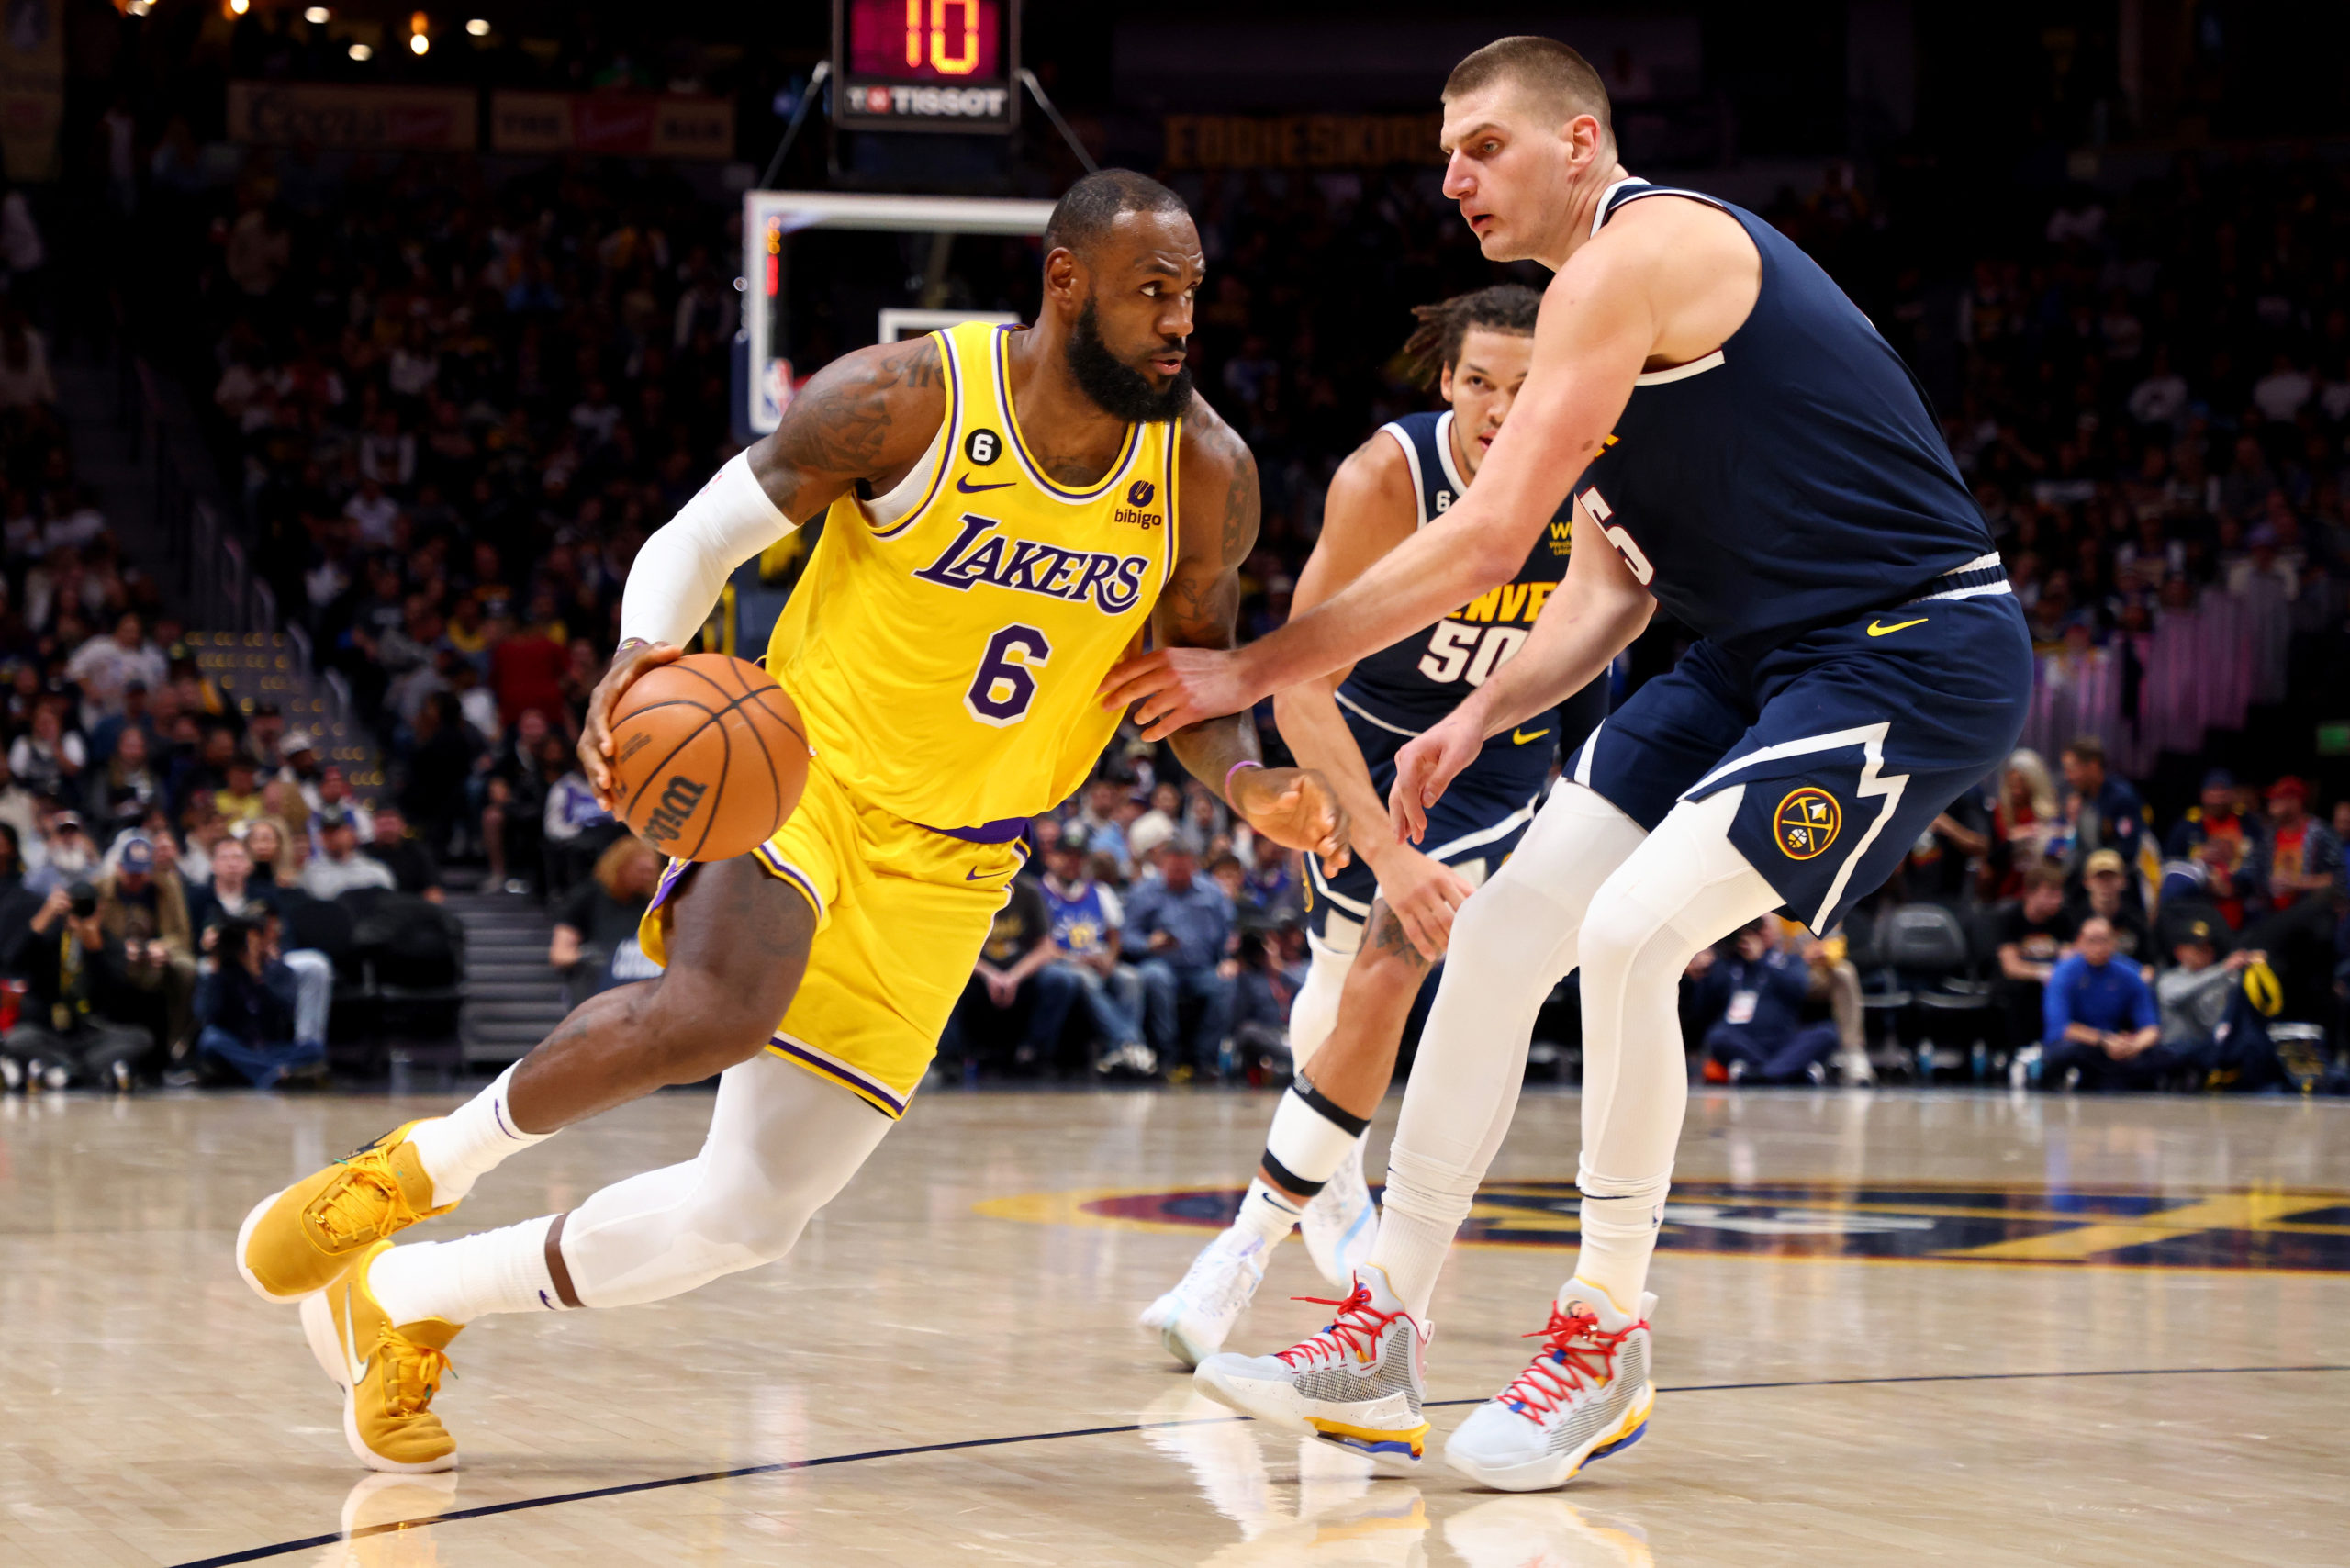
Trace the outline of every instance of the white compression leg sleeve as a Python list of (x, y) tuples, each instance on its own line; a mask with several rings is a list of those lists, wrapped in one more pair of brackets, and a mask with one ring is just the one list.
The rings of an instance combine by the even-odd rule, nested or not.
[(1744, 789), (1734, 786), (1697, 802), (1681, 804), (1604, 883), (1591, 902), (1581, 946), (1584, 1063), (1578, 1184), (1583, 1192), (1583, 1239), (1573, 1277), (1606, 1292), (1620, 1310), (1637, 1314), (1685, 1110), (1687, 1072), (1678, 1014), (1678, 980), (1697, 950), (1779, 906), (1783, 899), (1728, 839)]
[(1334, 1032), (1345, 983), (1353, 964), (1361, 935), (1359, 927), (1351, 934), (1355, 946), (1341, 949), (1309, 936), (1310, 961), (1307, 978), (1292, 1002), (1289, 1035), (1292, 1060), (1296, 1068), (1303, 1069)]
[(1514, 1114), (1534, 1020), (1553, 984), (1577, 964), (1578, 937), (1590, 901), (1608, 876), (1639, 848), (1644, 835), (1636, 823), (1586, 787), (1562, 780), (1505, 865), (1459, 910), (1447, 963), (1405, 1096), (1398, 1131), (1390, 1151), (1382, 1225), (1372, 1255), (1412, 1313), (1424, 1319), (1446, 1251)]
[(894, 1123), (851, 1092), (767, 1052), (723, 1072), (708, 1138), (695, 1160), (636, 1176), (594, 1193), (566, 1219), (559, 1244), (578, 1300), (591, 1308), (635, 1305), (685, 1293), (721, 1276), (778, 1259), (791, 1249), (808, 1220), (844, 1187)]

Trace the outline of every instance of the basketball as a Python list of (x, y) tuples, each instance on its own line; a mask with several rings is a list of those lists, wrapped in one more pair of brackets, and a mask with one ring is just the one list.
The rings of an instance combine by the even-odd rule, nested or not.
[(619, 812), (626, 825), (654, 849), (680, 860), (716, 861), (741, 856), (775, 833), (789, 818), (804, 790), (811, 754), (799, 711), (789, 697), (757, 664), (720, 654), (697, 654), (645, 672), (622, 693), (614, 713), (612, 768)]

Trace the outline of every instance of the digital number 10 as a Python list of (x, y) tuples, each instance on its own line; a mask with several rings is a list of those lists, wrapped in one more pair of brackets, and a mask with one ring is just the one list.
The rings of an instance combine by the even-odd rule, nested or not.
[[(943, 75), (960, 75), (974, 73), (979, 62), (979, 0), (906, 0), (905, 59), (908, 68), (920, 69), (925, 62), (925, 41), (927, 46), (927, 64)], [(950, 28), (949, 12), (960, 13), (960, 29)], [(925, 8), (929, 16), (926, 29), (924, 24)]]

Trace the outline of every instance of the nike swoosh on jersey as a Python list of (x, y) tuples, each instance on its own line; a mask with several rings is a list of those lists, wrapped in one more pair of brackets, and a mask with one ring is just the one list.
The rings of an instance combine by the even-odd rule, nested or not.
[(1925, 623), (1927, 618), (1919, 618), (1887, 625), (1874, 620), (1865, 630), (1870, 637), (1878, 637), (1913, 626)]
[(1550, 734), (1548, 728), (1528, 734), (1519, 729), (1513, 729), (1513, 744), (1524, 745)]
[(968, 476), (958, 476), (956, 487), (960, 493), (978, 493), (1003, 487), (1009, 487), (1018, 482), (1011, 481), (977, 485), (969, 483)]

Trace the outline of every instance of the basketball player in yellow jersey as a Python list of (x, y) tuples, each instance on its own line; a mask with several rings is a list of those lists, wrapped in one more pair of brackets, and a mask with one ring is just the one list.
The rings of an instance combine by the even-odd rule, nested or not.
[[(1043, 308), (1033, 330), (973, 327), (850, 353), (811, 379), (773, 434), (731, 462), (639, 553), (625, 588), (621, 648), (591, 700), (581, 760), (609, 800), (610, 711), (642, 672), (677, 656), (734, 567), (812, 517), (828, 520), (807, 574), (775, 631), (767, 663), (798, 700), (815, 754), (805, 795), (789, 823), (750, 856), (666, 874), (643, 936), (663, 976), (594, 997), (497, 1082), (449, 1115), (415, 1122), (255, 1206), (238, 1238), (240, 1271), (266, 1300), (299, 1303), (312, 1350), (345, 1393), (345, 1435), (362, 1463), (390, 1472), (450, 1469), (457, 1446), (431, 1408), (455, 1334), (478, 1315), (648, 1303), (782, 1256), (901, 1115), (1022, 860), (1024, 822), (1076, 790), (1116, 727), (1093, 696), (1105, 672), (1149, 634), (1159, 645), (1232, 646), (1239, 566), (1257, 536), (1258, 479), (1246, 447), (1193, 393), (1182, 364), (1203, 262), (1194, 226), (1176, 195), (1140, 175), (1111, 170), (1072, 186), (1046, 228)], [(607, 1186), (572, 1212), (446, 1242), (393, 1246), (390, 1235), (448, 1209), (502, 1159), (601, 1110), (716, 1073), (721, 1083), (708, 1140), (696, 1159)], [(1320, 774), (1262, 767), (1246, 719), (1208, 721), (1175, 738), (1177, 756), (1263, 834), (1342, 862), (1345, 818)]]

